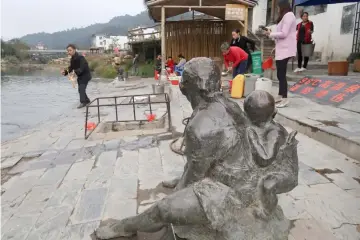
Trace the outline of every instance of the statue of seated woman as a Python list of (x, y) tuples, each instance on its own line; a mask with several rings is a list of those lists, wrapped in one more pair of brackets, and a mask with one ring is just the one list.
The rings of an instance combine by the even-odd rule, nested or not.
[(177, 191), (157, 202), (144, 212), (136, 216), (120, 220), (109, 219), (103, 222), (101, 227), (94, 232), (99, 239), (109, 239), (117, 237), (130, 237), (136, 235), (138, 231), (143, 232), (156, 232), (167, 226), (172, 225), (177, 236), (183, 239), (194, 240), (202, 239), (211, 240), (265, 239), (278, 240), (287, 239), (290, 226), (289, 222), (284, 216), (281, 209), (277, 204), (277, 194), (290, 191), (297, 185), (298, 168), (296, 132), (290, 134), (281, 126), (273, 121), (273, 117), (275, 110), (274, 98), (266, 92), (256, 91), (248, 96), (244, 104), (245, 114), (237, 104), (228, 99), (220, 92), (220, 71), (213, 61), (207, 58), (194, 58), (185, 65), (183, 76), (182, 91), (191, 103), (194, 110), (186, 129), (185, 140), (185, 154), (187, 158), (187, 165), (181, 178), (177, 184)]

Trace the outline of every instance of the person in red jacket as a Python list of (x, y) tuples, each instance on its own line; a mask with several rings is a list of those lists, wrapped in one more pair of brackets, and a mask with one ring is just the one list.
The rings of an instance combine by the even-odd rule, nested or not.
[(242, 74), (246, 73), (248, 57), (248, 54), (242, 49), (238, 47), (232, 46), (234, 47), (230, 47), (229, 43), (225, 42), (221, 45), (221, 50), (224, 58), (224, 62), (226, 67), (230, 72), (231, 68), (229, 65), (230, 61), (232, 63), (233, 77), (234, 79), (238, 74)]
[(171, 56), (169, 56), (167, 61), (166, 63), (166, 67), (169, 68), (171, 73), (173, 73), (175, 66), (175, 64)]
[(298, 24), (296, 28), (297, 32), (297, 48), (298, 68), (296, 68), (294, 72), (296, 72), (305, 71), (309, 60), (309, 57), (304, 57), (304, 64), (302, 67), (302, 61), (303, 59), (301, 46), (303, 45), (301, 44), (311, 44), (312, 42), (312, 34), (314, 30), (314, 24), (308, 18), (308, 13), (304, 11), (301, 15), (302, 20), (303, 21)]

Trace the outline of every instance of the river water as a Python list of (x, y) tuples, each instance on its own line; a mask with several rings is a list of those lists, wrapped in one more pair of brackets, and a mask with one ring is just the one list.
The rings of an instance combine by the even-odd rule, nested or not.
[(73, 88), (68, 80), (57, 72), (38, 72), (25, 76), (1, 76), (1, 142), (10, 140), (20, 136), (40, 123), (47, 120), (66, 111), (71, 111), (74, 105), (78, 103), (78, 96), (77, 89)]

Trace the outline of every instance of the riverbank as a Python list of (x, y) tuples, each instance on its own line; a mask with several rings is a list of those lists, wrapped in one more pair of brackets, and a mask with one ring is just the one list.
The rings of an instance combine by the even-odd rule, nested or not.
[[(51, 59), (48, 63), (41, 64), (30, 61), (21, 61), (13, 59), (15, 61), (2, 60), (1, 65), (1, 71), (2, 75), (21, 75), (31, 73), (38, 71), (55, 71), (59, 72), (60, 70), (69, 67), (69, 58), (65, 57), (63, 58)], [(118, 67), (122, 68), (126, 72), (128, 72), (128, 75), (133, 75), (132, 63), (132, 59), (128, 59), (122, 60), (120, 66), (114, 66), (114, 56), (111, 54), (96, 54), (86, 56), (90, 68), (94, 77), (104, 78), (109, 79), (113, 79), (117, 77), (118, 73)], [(137, 74), (136, 72), (136, 77), (143, 77), (145, 78), (154, 76), (154, 67), (155, 65), (153, 61), (148, 61), (139, 64)]]
[(1, 71), (2, 75), (10, 75), (17, 74), (28, 73), (36, 71), (45, 70), (43, 69), (47, 66), (44, 64), (32, 64), (27, 62), (25, 63), (19, 63), (13, 64), (15, 63), (10, 63), (2, 61), (1, 64)]
[[(162, 140), (156, 133), (144, 136), (141, 131), (125, 131), (121, 137), (111, 140), (84, 140), (84, 109), (75, 109), (75, 103), (72, 108), (29, 131), (26, 135), (2, 144), (2, 172), (5, 172), (2, 188), (2, 239), (48, 239), (75, 240), (86, 239), (99, 224), (101, 220), (108, 218), (123, 218), (141, 213), (156, 201), (170, 193), (161, 187), (161, 181), (178, 176), (182, 173), (185, 159), (171, 151), (169, 147), (171, 140)], [(359, 185), (349, 177), (360, 172), (359, 168), (353, 160), (338, 152), (301, 134), (297, 134), (299, 145), (298, 149), (299, 161), (299, 186), (289, 193), (279, 195), (279, 202), (285, 214), (293, 223), (289, 240), (342, 239), (355, 239), (359, 237), (358, 227), (360, 223), (359, 194)], [(101, 82), (90, 82), (89, 97), (129, 95), (151, 93), (152, 79), (140, 79), (117, 88), (112, 84)], [(171, 113), (174, 126), (179, 133), (184, 129), (181, 120), (190, 115), (192, 111), (189, 103), (179, 90), (178, 86), (171, 86)], [(338, 169), (342, 172), (333, 174), (325, 171), (316, 171), (324, 168)], [(119, 114), (124, 115), (129, 113), (119, 108)], [(100, 110), (105, 118), (110, 112)], [(89, 115), (96, 118), (96, 109)]]

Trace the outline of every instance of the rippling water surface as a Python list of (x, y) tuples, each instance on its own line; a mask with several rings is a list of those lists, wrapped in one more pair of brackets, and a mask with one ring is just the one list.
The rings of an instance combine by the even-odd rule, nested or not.
[(55, 73), (39, 73), (28, 76), (1, 76), (1, 141), (7, 141), (22, 135), (25, 132), (43, 121), (67, 111), (71, 111), (73, 105), (77, 103), (78, 99), (77, 89), (73, 89), (71, 85), (67, 79), (54, 72)]

